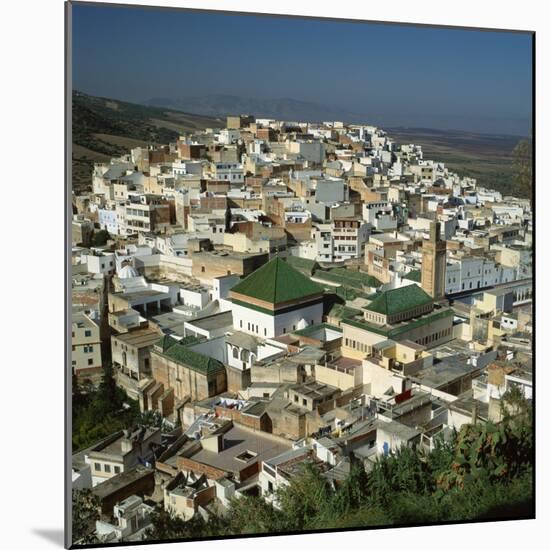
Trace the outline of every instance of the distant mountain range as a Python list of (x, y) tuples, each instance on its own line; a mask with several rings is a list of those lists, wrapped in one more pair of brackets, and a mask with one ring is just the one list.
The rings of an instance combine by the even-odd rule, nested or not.
[(266, 99), (260, 99), (221, 94), (196, 97), (187, 97), (177, 98), (157, 97), (145, 100), (141, 103), (149, 106), (176, 109), (203, 115), (215, 117), (223, 117), (229, 115), (249, 114), (265, 118), (274, 118), (291, 121), (303, 121), (320, 122), (328, 120), (340, 120), (345, 122), (364, 123), (368, 122), (366, 115), (353, 112), (338, 108), (316, 103), (288, 98)]
[[(75, 187), (90, 188), (93, 162), (108, 161), (111, 157), (125, 153), (132, 147), (174, 141), (181, 133), (199, 131), (205, 128), (219, 128), (225, 125), (224, 117), (228, 114), (254, 114), (255, 116), (295, 121), (341, 120), (345, 122), (378, 124), (368, 117), (314, 103), (289, 99), (266, 100), (250, 99), (227, 95), (220, 95), (183, 99), (154, 98), (140, 104), (136, 104), (115, 99), (95, 97), (75, 90), (73, 94), (73, 183)], [(471, 132), (413, 127), (388, 127), (381, 125), (397, 143), (416, 143), (423, 146), (425, 157), (446, 163), (449, 168), (462, 174), (477, 178), (480, 185), (494, 187), (507, 194), (513, 189), (512, 166), (512, 151), (520, 138), (508, 135), (483, 134)]]
[[(494, 120), (471, 116), (451, 115), (443, 117), (435, 114), (426, 115), (422, 128), (415, 119), (415, 115), (407, 114), (402, 116), (397, 112), (388, 113), (384, 116), (380, 113), (368, 112), (368, 107), (363, 111), (343, 108), (319, 103), (288, 98), (265, 99), (223, 94), (210, 94), (205, 96), (175, 97), (155, 97), (140, 101), (142, 105), (158, 108), (175, 109), (210, 117), (225, 117), (229, 115), (249, 114), (262, 118), (273, 118), (282, 120), (320, 122), (334, 120), (358, 124), (371, 124), (389, 130), (396, 128), (416, 132), (445, 135), (449, 133), (464, 133), (508, 137), (517, 137), (518, 129), (523, 125), (513, 118), (509, 120), (502, 119), (497, 126)], [(490, 131), (491, 128), (501, 127), (501, 131)]]

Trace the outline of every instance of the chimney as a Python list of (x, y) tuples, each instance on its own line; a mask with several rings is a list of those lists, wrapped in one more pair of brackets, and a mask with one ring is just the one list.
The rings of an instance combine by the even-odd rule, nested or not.
[(472, 408), (472, 424), (475, 425), (477, 424), (477, 420), (478, 414), (477, 404), (474, 404)]

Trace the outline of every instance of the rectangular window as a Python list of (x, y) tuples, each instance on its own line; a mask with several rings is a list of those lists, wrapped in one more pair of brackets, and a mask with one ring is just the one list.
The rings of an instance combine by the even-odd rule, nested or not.
[(88, 361), (88, 365), (92, 365), (93, 363), (93, 358), (89, 358)]
[(92, 333), (91, 334), (91, 330), (85, 330), (85, 337), (91, 337)]
[(99, 463), (95, 463), (94, 466), (95, 471), (101, 471), (101, 465)]
[(121, 473), (120, 472), (120, 467), (118, 466), (114, 466), (114, 470), (115, 474)]
[(104, 468), (106, 473), (110, 473), (111, 472), (111, 468), (110, 465), (106, 464), (105, 464)]

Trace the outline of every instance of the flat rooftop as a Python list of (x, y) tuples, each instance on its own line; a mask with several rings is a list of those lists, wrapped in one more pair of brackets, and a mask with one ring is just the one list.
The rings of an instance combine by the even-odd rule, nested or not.
[[(291, 448), (291, 441), (287, 443), (269, 436), (264, 436), (259, 432), (253, 433), (235, 425), (224, 434), (224, 450), (218, 453), (202, 449), (188, 458), (220, 469), (229, 472), (238, 473), (248, 465), (268, 459), (283, 453)], [(242, 458), (236, 458), (248, 452), (248, 454)], [(246, 456), (251, 456), (247, 460)]]
[(330, 396), (339, 391), (341, 391), (338, 388), (324, 384), (316, 382), (309, 382), (305, 383), (292, 385), (288, 388), (299, 395), (315, 398), (321, 398)]
[(378, 234), (371, 234), (369, 237), (369, 242), (374, 241), (378, 241), (384, 243), (402, 243), (408, 239), (404, 236), (401, 238), (396, 237), (391, 234), (385, 233)]
[(149, 327), (141, 329), (133, 330), (113, 337), (120, 341), (125, 343), (128, 345), (140, 348), (150, 346), (157, 342), (161, 338), (161, 334), (155, 330)]
[(475, 409), (477, 415), (479, 419), (487, 420), (488, 418), (489, 404), (481, 402), (481, 401), (474, 399), (472, 395), (466, 394), (468, 395), (463, 396), (449, 404), (450, 408), (467, 415), (472, 415)]
[(469, 357), (465, 356), (459, 356), (449, 357), (430, 366), (422, 369), (415, 374), (412, 379), (424, 385), (435, 389), (480, 371), (481, 367), (474, 366), (467, 363)]
[(154, 470), (145, 468), (146, 467), (138, 466), (133, 469), (114, 476), (95, 486), (92, 490), (93, 494), (102, 500), (108, 497), (112, 494), (129, 485), (143, 478), (150, 476), (154, 476)]
[(344, 357), (340, 357), (327, 365), (327, 367), (337, 371), (347, 373), (345, 374), (352, 373), (356, 368), (361, 367), (362, 361), (356, 359)]
[(219, 313), (190, 321), (187, 321), (187, 324), (194, 327), (205, 330), (212, 330), (224, 328), (232, 325), (232, 311), (227, 311), (225, 312)]
[(382, 431), (393, 436), (397, 437), (403, 441), (408, 441), (418, 436), (421, 432), (417, 430), (399, 422), (393, 420), (389, 422), (381, 421), (376, 421), (375, 424), (377, 431)]
[(209, 256), (213, 258), (223, 257), (227, 257), (239, 259), (245, 259), (254, 257), (267, 255), (267, 253), (247, 253), (232, 251), (219, 251), (215, 250), (213, 251), (204, 251), (198, 252), (193, 255), (195, 257)]
[(121, 297), (125, 299), (130, 302), (136, 300), (140, 300), (146, 298), (155, 298), (162, 299), (171, 298), (169, 293), (153, 290), (147, 289), (142, 290), (132, 291), (126, 292), (114, 293), (115, 296)]
[(299, 352), (293, 355), (287, 356), (285, 359), (292, 363), (303, 364), (314, 364), (324, 358), (326, 354), (326, 352), (311, 346), (306, 346), (303, 348), (301, 348)]
[[(122, 442), (125, 437), (124, 432), (122, 430), (112, 435), (112, 438), (108, 438), (104, 440), (91, 449), (89, 453), (99, 453), (113, 455), (122, 457), (131, 451), (122, 451)], [(144, 442), (156, 432), (159, 431), (159, 428), (146, 428), (142, 438)], [(132, 434), (135, 438), (137, 431)]]

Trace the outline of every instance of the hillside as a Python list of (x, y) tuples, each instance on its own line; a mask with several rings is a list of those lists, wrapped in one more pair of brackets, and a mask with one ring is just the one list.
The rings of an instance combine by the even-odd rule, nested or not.
[[(111, 157), (127, 153), (129, 148), (173, 141), (182, 133), (213, 127), (222, 127), (225, 123), (223, 117), (228, 114), (247, 113), (290, 120), (295, 119), (309, 120), (338, 119), (359, 121), (351, 113), (335, 112), (317, 104), (286, 99), (274, 101), (264, 101), (221, 95), (177, 100), (164, 98), (148, 99), (149, 106), (92, 96), (76, 91), (73, 95), (73, 188), (84, 190), (91, 185), (90, 176), (94, 162), (108, 161)], [(414, 143), (422, 145), (426, 158), (444, 162), (451, 170), (478, 180), (479, 185), (497, 189), (505, 194), (514, 191), (512, 160), (512, 151), (521, 138), (516, 136), (483, 134), (460, 131), (419, 128), (387, 128), (388, 133), (399, 143)]]
[(174, 140), (183, 133), (213, 127), (221, 127), (224, 123), (218, 118), (192, 114), (178, 110), (146, 106), (105, 98), (100, 98), (73, 91), (73, 189), (82, 190), (90, 187), (93, 162), (108, 161), (111, 157), (127, 153), (130, 148), (160, 143), (164, 144)]
[(485, 134), (456, 130), (441, 130), (425, 128), (387, 128), (383, 122), (373, 119), (366, 114), (355, 113), (345, 109), (287, 98), (267, 99), (240, 97), (224, 94), (215, 94), (198, 97), (166, 98), (159, 97), (146, 100), (143, 104), (159, 107), (183, 109), (209, 116), (223, 117), (230, 114), (245, 113), (260, 117), (317, 122), (328, 120), (340, 120), (350, 123), (370, 123), (381, 126), (399, 143), (415, 143), (423, 146), (426, 158), (443, 162), (452, 170), (463, 176), (475, 177), (481, 186), (497, 189), (505, 194), (513, 191), (512, 150), (522, 137), (517, 136)]
[(512, 152), (514, 148), (522, 138), (518, 136), (482, 134), (448, 130), (438, 130), (422, 128), (388, 128), (387, 133), (400, 144), (413, 143), (422, 146), (425, 158), (443, 162), (451, 170), (456, 172), (460, 175), (476, 178), (480, 186), (497, 189), (504, 194), (515, 192), (513, 179)]

